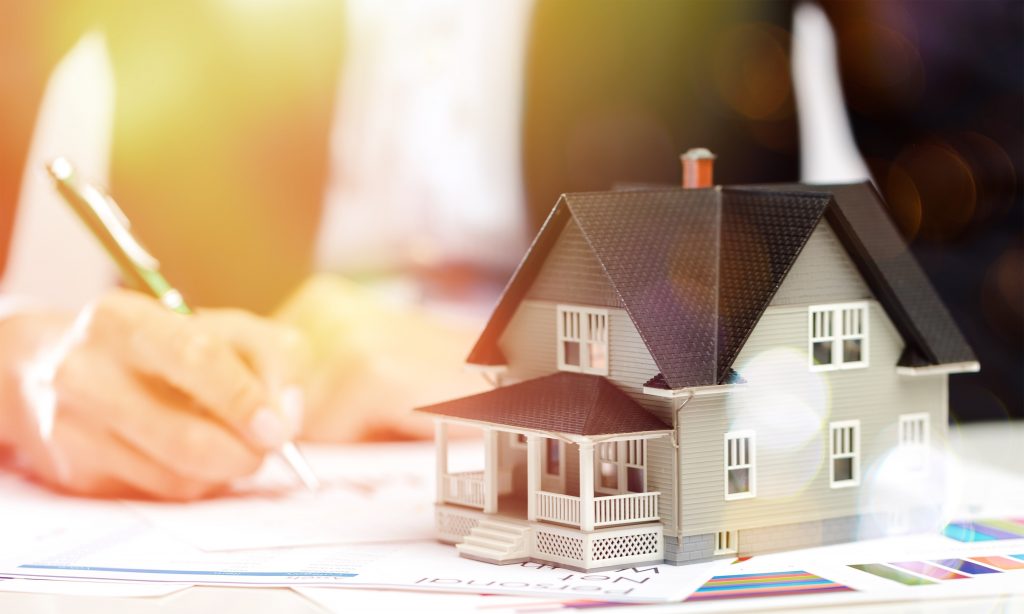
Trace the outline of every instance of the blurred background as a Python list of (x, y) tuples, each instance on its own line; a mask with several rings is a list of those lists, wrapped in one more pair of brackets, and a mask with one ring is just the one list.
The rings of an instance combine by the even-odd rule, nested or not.
[(237, 305), (267, 313), (313, 270), (338, 272), (375, 284), (398, 278), (407, 300), (465, 306), (481, 319), (561, 192), (608, 189), (620, 182), (678, 184), (678, 153), (699, 145), (716, 152), (716, 183), (875, 181), (898, 225), (979, 357), (983, 371), (951, 378), (950, 410), (957, 421), (1024, 418), (1024, 253), (1021, 174), (1024, 169), (1024, 3), (1010, 0), (777, 2), (773, 1), (601, 0), (157, 0), (0, 0), (0, 257), (4, 291), (75, 308), (110, 284), (115, 272), (57, 200), (39, 169), (58, 153), (75, 160), (83, 174), (110, 187), (166, 270), (191, 300), (202, 305)]

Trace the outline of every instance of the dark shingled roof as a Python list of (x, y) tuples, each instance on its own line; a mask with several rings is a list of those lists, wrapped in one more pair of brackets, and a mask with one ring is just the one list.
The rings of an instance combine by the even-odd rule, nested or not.
[(671, 430), (671, 428), (639, 405), (604, 377), (584, 374), (562, 372), (506, 386), (487, 392), (417, 409), (423, 412), (534, 430), (587, 436), (613, 434), (621, 434)]
[(791, 191), (754, 191), (729, 188), (722, 192), (721, 248), (719, 259), (720, 270), (718, 350), (718, 382), (722, 383), (746, 341), (816, 227), (831, 199), (827, 193), (812, 193), (800, 196)]
[[(662, 373), (673, 383), (683, 386), (717, 381), (716, 362), (718, 319), (717, 303), (719, 234), (719, 193), (714, 190), (701, 190), (688, 193), (675, 189), (649, 192), (612, 192), (564, 195), (567, 205)], [(680, 199), (681, 195), (687, 196), (685, 206)]]
[(673, 189), (562, 195), (513, 277), (467, 361), (476, 364), (505, 364), (497, 342), (569, 218), (574, 218), (658, 366), (662, 385), (672, 388), (727, 383), (737, 355), (820, 220), (825, 217), (915, 354), (932, 365), (976, 359), (899, 235), (869, 183), (838, 186), (756, 186), (693, 190)]

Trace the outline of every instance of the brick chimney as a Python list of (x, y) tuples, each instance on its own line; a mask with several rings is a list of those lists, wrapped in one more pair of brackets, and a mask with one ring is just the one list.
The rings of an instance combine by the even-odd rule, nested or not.
[(682, 168), (682, 188), (709, 188), (713, 186), (713, 167), (716, 156), (705, 148), (692, 148), (680, 156)]

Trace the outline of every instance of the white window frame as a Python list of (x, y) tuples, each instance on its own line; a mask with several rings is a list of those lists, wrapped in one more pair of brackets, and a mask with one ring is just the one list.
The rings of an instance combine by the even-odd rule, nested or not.
[(715, 539), (713, 555), (737, 554), (738, 550), (738, 531), (723, 530), (715, 533)]
[[(558, 370), (576, 372), (608, 376), (609, 372), (610, 357), (609, 346), (609, 337), (610, 319), (608, 310), (569, 305), (558, 305), (556, 318), (557, 358)], [(580, 365), (565, 364), (565, 341), (579, 342)], [(590, 362), (590, 348), (591, 344), (603, 344), (605, 354), (605, 363), (603, 367), (591, 367)], [(591, 325), (596, 321), (604, 321), (604, 327)], [(571, 321), (575, 315), (576, 323)]]
[[(612, 495), (647, 492), (647, 450), (646, 439), (632, 439), (623, 441), (607, 442), (599, 442), (594, 447), (594, 488), (596, 493)], [(601, 482), (602, 472), (602, 463), (612, 463), (616, 468), (616, 488), (605, 487)], [(642, 490), (638, 491), (628, 491), (628, 472), (630, 468), (638, 469), (643, 473)]]
[[(808, 308), (808, 363), (811, 371), (827, 371), (845, 369), (865, 368), (869, 366), (870, 313), (868, 300), (855, 302), (821, 305), (813, 305)], [(857, 361), (843, 361), (843, 345), (845, 340), (861, 340), (861, 359)], [(831, 342), (831, 364), (814, 364), (814, 344), (819, 342)], [(829, 330), (821, 330), (827, 322)]]
[[(756, 433), (752, 430), (739, 430), (725, 433), (723, 440), (724, 492), (725, 500), (729, 501), (752, 498), (756, 496), (757, 477), (756, 456)], [(748, 491), (735, 493), (729, 493), (729, 471), (748, 468)], [(745, 440), (749, 442), (746, 447), (738, 444)]]
[[(860, 420), (846, 420), (829, 423), (828, 441), (829, 451), (829, 469), (830, 487), (834, 489), (841, 488), (854, 487), (860, 485), (860, 459), (861, 455)], [(851, 479), (837, 481), (835, 474), (835, 460), (851, 458)], [(844, 434), (837, 437), (837, 432)]]
[(927, 472), (930, 450), (930, 415), (926, 412), (903, 414), (899, 416), (898, 429), (898, 444), (900, 452), (909, 462), (908, 469), (914, 473), (923, 474)]

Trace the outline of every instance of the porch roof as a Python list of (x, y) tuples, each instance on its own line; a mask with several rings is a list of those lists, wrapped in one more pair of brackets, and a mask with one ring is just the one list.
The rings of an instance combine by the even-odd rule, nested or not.
[(554, 374), (499, 388), (491, 391), (417, 409), (423, 412), (533, 430), (588, 436), (663, 431), (671, 431), (670, 427), (646, 410), (604, 377), (577, 373), (560, 372)]

